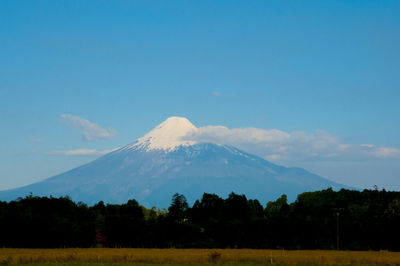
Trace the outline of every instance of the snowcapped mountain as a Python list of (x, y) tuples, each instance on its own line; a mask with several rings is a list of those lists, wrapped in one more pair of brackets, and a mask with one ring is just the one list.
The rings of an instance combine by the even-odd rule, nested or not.
[(224, 197), (233, 192), (246, 195), (250, 198), (259, 199), (263, 205), (270, 200), (274, 200), (282, 194), (287, 194), (290, 201), (294, 200), (298, 193), (331, 187), (337, 189), (345, 186), (330, 181), (300, 168), (289, 168), (273, 164), (257, 156), (249, 154), (233, 147), (208, 143), (198, 143), (183, 139), (186, 135), (194, 132), (198, 129), (185, 118), (175, 117), (170, 117), (151, 131), (131, 144), (107, 154), (89, 163), (43, 181), (19, 188), (0, 192), (0, 200), (12, 200), (29, 194), (38, 195), (69, 196), (74, 200), (92, 204), (101, 200), (112, 203), (121, 203), (133, 198), (148, 207), (154, 206), (161, 207), (169, 207), (171, 196), (176, 192), (184, 194), (188, 199), (190, 203), (201, 197), (204, 192), (217, 194)]
[(181, 117), (170, 117), (162, 123), (139, 139), (135, 142), (121, 149), (122, 150), (135, 150), (139, 149), (144, 151), (157, 150), (173, 151), (180, 146), (188, 146), (196, 144), (194, 141), (186, 141), (182, 138), (191, 133), (197, 131), (197, 129), (188, 119)]

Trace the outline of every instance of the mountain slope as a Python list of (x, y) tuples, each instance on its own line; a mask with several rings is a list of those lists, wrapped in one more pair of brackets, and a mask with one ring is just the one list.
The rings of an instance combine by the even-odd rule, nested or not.
[(287, 168), (273, 164), (257, 156), (249, 154), (230, 146), (226, 146), (209, 143), (198, 143), (182, 140), (183, 136), (197, 129), (185, 118), (171, 117), (137, 141), (120, 149), (105, 155), (92, 162), (61, 174), (31, 185), (11, 190), (0, 192), (0, 200), (12, 200), (18, 197), (27, 195), (31, 192), (35, 195), (50, 195), (57, 196), (68, 195), (74, 200), (92, 204), (101, 200), (112, 203), (120, 203), (132, 198), (147, 206), (167, 207), (173, 194), (177, 192), (182, 193), (187, 197), (190, 203), (201, 197), (204, 192), (226, 196), (231, 192), (245, 194), (251, 198), (257, 198), (264, 204), (269, 200), (274, 200), (283, 193), (287, 194), (290, 200), (294, 200), (298, 193), (332, 187), (337, 189), (343, 186), (318, 176), (300, 168)]

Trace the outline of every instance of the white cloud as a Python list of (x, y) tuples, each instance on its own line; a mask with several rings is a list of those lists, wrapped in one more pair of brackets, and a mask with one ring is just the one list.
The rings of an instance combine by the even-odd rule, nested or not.
[(95, 123), (81, 117), (68, 114), (63, 114), (60, 116), (62, 122), (68, 125), (78, 129), (82, 131), (83, 137), (86, 141), (93, 141), (99, 139), (109, 139), (113, 138), (116, 134), (116, 132), (111, 128), (105, 128), (107, 129), (102, 128)]
[(359, 146), (364, 147), (371, 148), (375, 148), (376, 146), (372, 144), (362, 144)]
[(341, 139), (327, 132), (321, 130), (311, 133), (301, 131), (287, 132), (276, 129), (240, 128), (230, 129), (224, 126), (204, 126), (184, 137), (187, 140), (191, 140), (202, 143), (209, 142), (226, 145), (232, 145), (250, 153), (256, 154), (269, 160), (274, 161), (299, 161), (320, 159), (327, 160), (339, 159), (382, 158), (389, 158), (400, 157), (400, 150), (388, 147), (378, 147), (372, 144), (355, 145), (341, 142)]
[(338, 147), (338, 151), (345, 151), (351, 146), (348, 144), (339, 144)]
[(104, 150), (100, 151), (95, 149), (83, 149), (67, 150), (61, 151), (63, 150), (52, 151), (45, 153), (48, 155), (57, 155), (76, 156), (94, 156), (103, 155), (113, 151), (117, 149), (116, 147), (116, 149), (108, 150)]
[(211, 94), (216, 97), (221, 96), (221, 93), (217, 91), (213, 91)]
[(290, 135), (282, 131), (276, 129), (266, 130), (255, 128), (246, 128), (230, 129), (226, 127), (222, 126), (207, 126), (205, 127), (201, 127), (195, 132), (190, 136), (186, 136), (189, 138), (193, 138), (200, 142), (213, 142), (224, 143), (233, 145), (233, 144), (245, 142), (256, 143), (264, 142), (265, 143), (274, 143), (281, 142), (286, 139), (290, 138)]
[(399, 157), (400, 155), (400, 150), (395, 148), (389, 147), (380, 147), (371, 151), (370, 154), (376, 157), (381, 158), (392, 158)]

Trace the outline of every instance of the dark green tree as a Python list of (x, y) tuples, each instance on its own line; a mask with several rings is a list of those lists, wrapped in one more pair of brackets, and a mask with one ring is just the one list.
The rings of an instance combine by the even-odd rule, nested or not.
[(187, 211), (189, 207), (185, 196), (181, 194), (175, 193), (172, 198), (172, 201), (170, 206), (168, 209), (168, 217), (172, 219), (173, 221), (178, 222), (183, 222), (186, 220), (187, 216)]

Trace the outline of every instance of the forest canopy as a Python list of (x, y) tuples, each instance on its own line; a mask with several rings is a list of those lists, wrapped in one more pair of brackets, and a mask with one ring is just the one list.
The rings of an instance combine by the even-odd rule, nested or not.
[(81, 202), (75, 203), (68, 196), (59, 198), (30, 196), (9, 202), (0, 202), (0, 247), (46, 248), (103, 246), (108, 247), (149, 247), (166, 248), (173, 247), (186, 248), (190, 247), (205, 248), (271, 248), (294, 249), (331, 249), (364, 250), (400, 250), (400, 192), (391, 192), (377, 189), (360, 191), (343, 189), (339, 191), (325, 190), (299, 194), (297, 200), (289, 204), (285, 194), (264, 206), (256, 199), (249, 199), (244, 195), (232, 193), (224, 199), (214, 194), (205, 194), (190, 207), (184, 195), (174, 194), (169, 209), (146, 208), (133, 199), (124, 204), (106, 204), (102, 201), (90, 207)]

